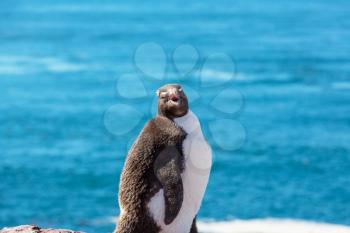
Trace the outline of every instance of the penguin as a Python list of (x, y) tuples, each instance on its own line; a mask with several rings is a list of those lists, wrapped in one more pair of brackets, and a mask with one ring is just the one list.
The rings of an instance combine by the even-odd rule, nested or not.
[(158, 113), (154, 118), (147, 122), (135, 141), (127, 155), (120, 179), (118, 200), (120, 208), (120, 214), (115, 233), (197, 233), (196, 218), (203, 198), (210, 174), (212, 156), (210, 147), (203, 136), (199, 120), (189, 108), (188, 98), (180, 84), (167, 84), (158, 89), (156, 93), (158, 97)]

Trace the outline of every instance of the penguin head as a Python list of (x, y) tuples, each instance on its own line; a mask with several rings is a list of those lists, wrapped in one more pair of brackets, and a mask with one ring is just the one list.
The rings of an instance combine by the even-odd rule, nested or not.
[(158, 89), (156, 93), (158, 97), (158, 114), (166, 117), (171, 119), (184, 116), (188, 111), (189, 110), (188, 101), (185, 93), (180, 84), (167, 84)]

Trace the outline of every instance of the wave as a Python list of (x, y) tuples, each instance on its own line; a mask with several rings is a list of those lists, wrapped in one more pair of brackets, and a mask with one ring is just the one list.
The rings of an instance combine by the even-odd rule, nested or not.
[[(140, 13), (144, 12), (148, 9), (137, 9), (119, 4), (93, 4), (87, 3), (89, 4), (57, 4), (38, 6), (40, 5), (28, 6), (22, 7), (15, 10), (17, 11), (27, 13), (25, 12), (38, 13), (43, 13), (47, 14), (48, 12), (63, 13), (88, 13), (92, 12), (111, 13), (124, 13), (131, 12), (135, 13), (136, 11)], [(151, 9), (148, 10), (151, 11)]]
[(203, 69), (200, 73), (201, 77), (200, 78), (205, 81), (219, 81), (224, 82), (232, 80), (236, 82), (245, 83), (287, 83), (296, 82), (296, 81), (292, 76), (287, 73), (268, 74), (251, 75), (246, 73), (239, 73), (241, 72), (236, 73), (224, 71), (209, 69)]
[[(336, 224), (317, 222), (295, 219), (285, 219), (267, 218), (262, 219), (258, 219), (244, 220), (239, 219), (227, 221), (211, 221), (199, 220), (197, 223), (198, 231), (201, 233), (350, 233), (350, 226)], [(102, 220), (96, 221), (95, 222), (96, 225), (105, 224), (108, 222), (111, 224), (115, 224), (117, 220), (117, 217), (107, 217)]]
[(269, 218), (265, 219), (243, 220), (221, 221), (207, 221), (199, 221), (198, 226), (199, 232), (204, 233), (350, 233), (350, 226), (313, 222), (301, 220), (287, 219), (278, 219)]
[(350, 89), (350, 82), (336, 82), (332, 84), (332, 88), (340, 90), (346, 90)]
[(233, 72), (229, 72), (217, 70), (207, 69), (202, 69), (200, 74), (202, 79), (217, 79), (227, 81), (233, 78), (234, 74)]
[(76, 72), (86, 70), (87, 68), (85, 65), (74, 63), (64, 60), (60, 58), (52, 57), (42, 57), (20, 56), (0, 56), (0, 74), (15, 74), (13, 75), (23, 74), (34, 73), (42, 71), (48, 71), (53, 73), (72, 72)]

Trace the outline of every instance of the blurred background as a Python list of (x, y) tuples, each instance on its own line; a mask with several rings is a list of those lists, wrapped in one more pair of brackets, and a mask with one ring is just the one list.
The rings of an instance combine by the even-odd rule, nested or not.
[[(266, 218), (281, 219), (292, 219), (291, 224), (301, 220), (346, 225), (350, 225), (350, 43), (350, 2), (343, 0), (278, 1), (270, 0), (203, 1), (199, 2), (178, 0), (170, 2), (154, 1), (108, 1), (86, 0), (82, 1), (2, 0), (0, 5), (0, 228), (24, 224), (37, 224), (44, 227), (59, 227), (95, 233), (111, 232), (114, 228), (114, 217), (119, 215), (117, 199), (119, 177), (128, 147), (151, 114), (145, 114), (136, 119), (121, 116), (112, 106), (122, 103), (139, 110), (141, 105), (153, 102), (154, 92), (161, 83), (174, 80), (195, 89), (202, 100), (195, 105), (194, 111), (202, 121), (204, 132), (213, 148), (215, 156), (210, 182), (198, 217), (202, 225), (209, 221), (214, 230), (217, 222), (233, 223), (237, 219), (247, 220), (254, 219), (264, 223)], [(141, 101), (126, 100), (118, 91), (118, 80), (123, 74), (140, 73), (134, 60), (135, 51), (145, 42), (157, 43), (164, 49), (166, 64), (190, 62), (194, 55), (185, 53), (173, 61), (173, 52), (180, 44), (191, 44), (199, 54), (196, 65), (199, 69), (206, 57), (215, 53), (225, 53), (234, 60), (234, 71), (218, 67), (207, 75), (213, 83), (220, 82), (222, 75), (233, 73), (233, 79), (230, 85), (242, 99), (233, 103), (230, 95), (223, 95), (216, 103), (238, 109), (230, 114), (213, 114), (206, 101), (221, 92), (224, 85), (214, 88), (200, 89), (193, 81), (197, 76), (194, 70), (178, 80), (178, 71), (167, 64), (164, 80), (153, 80), (141, 73), (142, 84), (150, 94)], [(149, 52), (150, 69), (164, 66), (164, 60)], [(113, 130), (113, 121), (120, 126), (134, 124), (135, 128), (123, 135), (118, 135), (118, 127)], [(237, 132), (234, 124), (227, 128), (226, 121), (216, 121), (211, 132), (210, 122), (224, 118), (233, 120), (242, 126)], [(219, 142), (242, 142), (235, 148), (226, 148)], [(140, 89), (139, 83), (132, 82), (121, 89)], [(226, 232), (235, 232), (233, 226), (226, 228)], [(255, 232), (264, 231), (262, 227)]]

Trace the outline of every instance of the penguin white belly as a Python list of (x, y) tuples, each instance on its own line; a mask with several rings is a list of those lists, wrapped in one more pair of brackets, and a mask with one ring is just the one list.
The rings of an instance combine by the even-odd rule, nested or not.
[(185, 160), (185, 165), (183, 173), (181, 174), (183, 185), (183, 202), (178, 214), (172, 223), (168, 225), (164, 224), (165, 208), (165, 204), (163, 192), (162, 188), (153, 196), (148, 204), (149, 211), (156, 222), (161, 228), (161, 233), (189, 233), (194, 218), (198, 212), (203, 198), (208, 181), (211, 165), (211, 149), (203, 137), (198, 119), (191, 111), (183, 117), (175, 119), (175, 123), (186, 131), (187, 135), (183, 143), (183, 152)]

